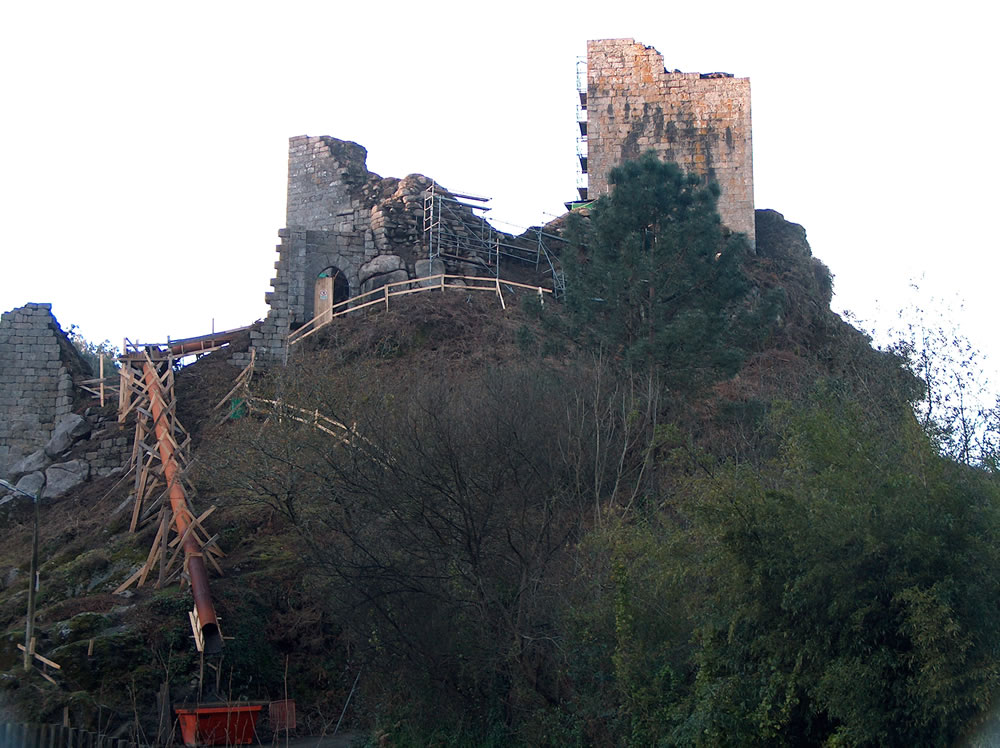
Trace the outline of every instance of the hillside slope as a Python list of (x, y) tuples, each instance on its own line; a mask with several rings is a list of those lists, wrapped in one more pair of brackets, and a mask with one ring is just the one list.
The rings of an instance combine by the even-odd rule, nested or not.
[[(821, 472), (808, 440), (830, 439), (829, 453), (870, 436), (899, 444), (898, 459), (932, 464), (905, 415), (920, 386), (903, 367), (830, 311), (831, 275), (809, 250), (804, 230), (772, 211), (757, 211), (757, 252), (745, 269), (757, 293), (780, 290), (784, 306), (771, 334), (752, 348), (738, 374), (693, 391), (660, 390), (654, 381), (582, 347), (557, 305), (505, 288), (506, 312), (489, 293), (417, 293), (383, 312), (337, 319), (294, 351), (288, 366), (255, 373), (249, 394), (299, 409), (282, 411), (236, 402), (214, 411), (239, 373), (222, 349), (177, 372), (178, 416), (194, 437), (196, 506), (219, 506), (209, 522), (227, 556), (212, 589), (228, 641), (221, 661), (211, 663), (201, 692), (236, 699), (296, 698), (302, 732), (328, 732), (350, 698), (344, 724), (373, 727), (388, 744), (449, 740), (524, 744), (693, 742), (694, 719), (714, 731), (728, 719), (738, 735), (745, 717), (774, 724), (774, 742), (807, 743), (878, 721), (843, 699), (814, 717), (809, 701), (831, 703), (832, 670), (810, 682), (812, 662), (755, 659), (752, 642), (736, 653), (721, 646), (726, 614), (711, 583), (734, 571), (699, 556), (707, 548), (727, 549), (725, 538), (700, 534), (699, 507), (714, 507), (713, 526), (727, 527), (719, 497), (796, 495), (787, 471)], [(19, 672), (30, 536), (30, 508), (17, 500), (0, 507), (0, 716), (59, 722), (67, 705), (76, 726), (156, 734), (156, 695), (165, 682), (173, 701), (197, 698), (199, 663), (190, 643), (188, 594), (175, 588), (110, 594), (146, 557), (155, 527), (127, 534), (129, 480), (107, 477), (42, 508), (38, 650), (62, 665), (58, 687)], [(761, 668), (764, 661), (789, 679), (771, 681), (773, 710), (727, 675), (729, 667)], [(331, 434), (289, 416), (306, 411), (341, 423)], [(714, 676), (730, 696), (728, 706), (698, 691)], [(778, 567), (746, 572), (745, 589), (768, 585), (756, 574), (780, 576)], [(920, 473), (925, 483), (955, 479), (944, 467)], [(877, 487), (888, 473), (874, 467), (857, 478)], [(873, 553), (893, 569), (891, 541)], [(912, 597), (935, 588), (932, 574), (913, 587)], [(705, 576), (686, 579), (679, 558)], [(829, 407), (856, 427), (842, 432)], [(883, 419), (870, 435), (864, 413)], [(954, 732), (954, 724), (939, 716), (941, 735)], [(963, 691), (958, 712), (975, 713)], [(811, 652), (810, 635), (800, 632), (802, 652)], [(972, 477), (967, 490), (987, 494)], [(962, 657), (978, 662), (969, 643)], [(724, 594), (740, 598), (736, 581)], [(930, 621), (932, 600), (920, 598)], [(841, 480), (829, 467), (829, 486)]]

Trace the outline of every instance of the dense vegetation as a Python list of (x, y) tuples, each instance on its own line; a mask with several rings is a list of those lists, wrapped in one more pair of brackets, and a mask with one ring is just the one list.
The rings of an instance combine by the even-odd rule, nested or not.
[[(372, 741), (381, 745), (948, 745), (972, 724), (992, 700), (998, 676), (1000, 573), (1000, 498), (992, 455), (961, 446), (993, 444), (988, 418), (962, 420), (917, 378), (935, 368), (910, 344), (885, 353), (829, 311), (831, 277), (811, 255), (800, 228), (759, 211), (756, 252), (722, 227), (715, 209), (716, 192), (649, 156), (613, 172), (614, 192), (568, 223), (568, 299), (564, 306), (526, 301), (502, 323), (476, 299), (415, 299), (403, 315), (338, 321), (282, 368), (254, 381), (254, 391), (342, 423), (326, 432), (290, 417), (239, 417), (212, 431), (195, 423), (201, 501), (219, 503), (231, 577), (215, 585), (233, 640), (225, 657), (231, 695), (274, 696), (290, 686), (309, 725), (330, 728), (349, 697), (348, 723), (374, 727)], [(150, 669), (165, 668), (179, 684), (194, 672), (179, 606), (176, 626), (149, 633)], [(199, 390), (198, 364), (178, 375), (182, 406), (196, 410), (206, 404), (184, 396)]]
[(297, 531), (327, 611), (340, 623), (344, 656), (365, 673), (361, 707), (393, 743), (572, 745), (947, 745), (986, 707), (997, 679), (999, 575), (997, 482), (992, 471), (941, 456), (934, 435), (912, 413), (923, 390), (904, 357), (880, 353), (827, 311), (829, 278), (812, 258), (764, 246), (755, 258), (742, 237), (726, 235), (715, 211), (715, 192), (649, 156), (615, 171), (616, 190), (568, 229), (573, 241), (566, 315), (533, 308), (542, 326), (520, 331), (524, 358), (458, 371), (445, 367), (387, 371), (341, 357), (336, 377), (308, 365), (289, 369), (278, 387), (287, 397), (353, 426), (341, 445), (302, 424), (243, 422), (217, 463), (234, 498), (266, 503)]

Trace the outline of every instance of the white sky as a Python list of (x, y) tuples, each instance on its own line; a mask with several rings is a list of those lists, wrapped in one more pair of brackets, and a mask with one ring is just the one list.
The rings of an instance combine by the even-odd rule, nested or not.
[(354, 2), (193, 2), (5, 2), (0, 10), (0, 260), (0, 310), (48, 300), (64, 329), (75, 323), (90, 340), (163, 340), (248, 324), (266, 313), (263, 297), (273, 273), (277, 229), (284, 225), (288, 137), (325, 134), (359, 142), (369, 150), (369, 168), (387, 177), (422, 172), (454, 190), (494, 197), (494, 215), (524, 226), (555, 216), (575, 193), (575, 63), (589, 38), (630, 37), (659, 49), (668, 68), (751, 77), (756, 203), (806, 227), (813, 250), (835, 272), (836, 309), (848, 308), (880, 328), (893, 323), (896, 309), (914, 301), (909, 282), (919, 280), (918, 304), (932, 296), (965, 302), (966, 311), (955, 315), (965, 334), (1000, 360), (992, 334), (998, 242), (992, 223), (1000, 164), (996, 139), (997, 9), (987, 3), (631, 2)]

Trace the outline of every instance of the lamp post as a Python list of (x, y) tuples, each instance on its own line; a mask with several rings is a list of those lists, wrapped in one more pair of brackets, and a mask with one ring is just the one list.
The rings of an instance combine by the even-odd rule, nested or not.
[(26, 626), (24, 652), (24, 670), (28, 672), (31, 668), (32, 648), (31, 643), (34, 636), (35, 604), (37, 587), (39, 531), (39, 497), (19, 488), (0, 478), (0, 485), (32, 499), (33, 504), (34, 518), (28, 599), (27, 621)]

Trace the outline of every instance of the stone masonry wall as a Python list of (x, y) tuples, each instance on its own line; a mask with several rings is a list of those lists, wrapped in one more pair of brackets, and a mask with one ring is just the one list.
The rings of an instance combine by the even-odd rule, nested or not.
[(744, 233), (754, 243), (754, 212), (750, 93), (749, 78), (736, 78), (724, 73), (699, 74), (665, 71), (662, 54), (629, 38), (588, 41), (587, 74), (588, 197), (595, 198), (608, 191), (608, 174), (613, 167), (650, 149), (688, 171), (720, 184), (719, 212), (725, 225), (735, 231)]
[[(402, 179), (381, 177), (366, 168), (367, 150), (358, 144), (329, 137), (298, 136), (290, 138), (286, 227), (279, 230), (280, 243), (271, 291), (264, 296), (270, 308), (266, 319), (251, 334), (251, 344), (263, 359), (283, 359), (286, 352), (285, 339), (290, 330), (309, 321), (314, 315), (314, 289), (318, 273), (332, 266), (340, 270), (348, 284), (350, 297), (391, 282), (444, 271), (445, 267), (423, 267), (423, 198), (433, 180), (415, 173)], [(242, 363), (249, 354), (234, 355), (233, 363)], [(478, 220), (468, 211), (470, 220)]]
[(73, 403), (73, 372), (84, 366), (51, 312), (51, 305), (31, 303), (23, 307), (4, 313), (0, 317), (0, 475), (7, 465), (44, 446), (50, 437), (55, 424), (63, 415), (70, 413)]

